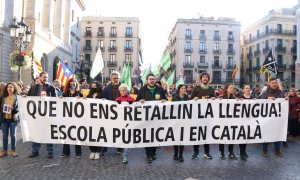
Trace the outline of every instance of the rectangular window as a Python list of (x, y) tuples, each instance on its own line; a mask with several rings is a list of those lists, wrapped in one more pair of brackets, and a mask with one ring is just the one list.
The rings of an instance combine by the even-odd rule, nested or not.
[(131, 49), (132, 47), (132, 41), (130, 40), (126, 40), (126, 44), (125, 45), (126, 49)]
[(112, 36), (116, 35), (116, 27), (111, 27), (111, 35), (114, 35)]
[(91, 32), (92, 28), (90, 27), (86, 27), (86, 36), (91, 36)]
[(187, 64), (191, 64), (191, 56), (190, 55), (186, 55), (185, 58), (185, 63)]
[(86, 48), (90, 48), (91, 46), (91, 40), (86, 40)]
[(256, 58), (256, 67), (260, 67), (260, 58)]
[(277, 55), (277, 64), (279, 65), (283, 65), (283, 55)]
[(116, 55), (114, 54), (110, 54), (110, 62), (115, 62), (116, 60)]
[(269, 40), (266, 40), (265, 43), (265, 48), (268, 49), (269, 47)]
[(219, 43), (214, 43), (214, 49), (212, 50), (217, 51), (219, 50)]
[(228, 37), (229, 39), (233, 39), (233, 32), (231, 31), (228, 32)]
[(85, 58), (87, 62), (88, 65), (91, 65), (91, 55), (89, 54), (85, 54)]
[(282, 48), (283, 47), (283, 43), (282, 39), (277, 39), (277, 46), (278, 48)]
[(98, 27), (98, 34), (99, 36), (103, 36), (104, 34), (104, 27)]
[(277, 31), (278, 33), (282, 33), (282, 24), (277, 24)]
[(297, 26), (295, 25), (293, 25), (293, 34), (297, 34)]
[(213, 71), (213, 81), (220, 82), (221, 80), (221, 71)]
[(219, 39), (219, 35), (220, 37), (219, 32), (219, 31), (214, 31), (214, 39)]
[(214, 66), (219, 66), (220, 62), (219, 64), (219, 56), (214, 56)]
[(293, 47), (297, 47), (297, 40), (293, 40)]
[(200, 62), (201, 64), (205, 64), (205, 56), (200, 56)]
[(130, 62), (131, 60), (131, 54), (126, 54), (125, 57), (125, 62)]
[(110, 40), (110, 48), (112, 48), (116, 47), (116, 41), (114, 40)]
[(200, 30), (200, 40), (206, 40), (205, 30)]
[(256, 51), (259, 51), (260, 49), (260, 44), (258, 44), (260, 43), (256, 44)]
[(257, 30), (257, 37), (258, 39), (260, 35), (260, 31), (258, 30)]
[(265, 26), (265, 33), (268, 34), (269, 32), (269, 26), (267, 26), (269, 25)]
[(252, 68), (252, 60), (249, 60), (249, 68)]
[(206, 50), (205, 43), (204, 42), (200, 42), (200, 44), (199, 48), (201, 51), (205, 51)]
[(228, 49), (229, 51), (233, 51), (233, 44), (228, 44)]
[(191, 50), (191, 42), (186, 42), (185, 45), (185, 49), (190, 50)]
[(232, 78), (231, 76), (232, 76), (233, 71), (227, 71), (226, 75), (227, 73), (227, 75), (226, 79), (229, 80), (233, 79)]
[(126, 27), (126, 36), (132, 36), (132, 27)]
[(187, 38), (191, 38), (191, 29), (186, 29), (185, 34), (186, 39)]
[(232, 67), (233, 65), (233, 57), (228, 57), (228, 66)]

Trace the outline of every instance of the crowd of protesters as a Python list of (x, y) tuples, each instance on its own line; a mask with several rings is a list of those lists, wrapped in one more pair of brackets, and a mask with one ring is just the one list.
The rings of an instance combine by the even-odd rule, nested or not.
[[(14, 158), (18, 155), (16, 151), (16, 133), (19, 120), (17, 100), (17, 95), (28, 96), (42, 96), (66, 98), (72, 97), (75, 98), (85, 98), (104, 99), (120, 103), (125, 102), (131, 103), (136, 101), (142, 103), (146, 101), (159, 101), (163, 103), (168, 100), (175, 101), (183, 101), (203, 99), (211, 99), (213, 100), (217, 98), (243, 100), (267, 99), (286, 98), (289, 102), (288, 135), (290, 139), (296, 139), (300, 134), (300, 123), (299, 119), (300, 107), (300, 98), (297, 94), (298, 92), (295, 88), (291, 88), (288, 92), (285, 92), (277, 79), (271, 78), (266, 86), (262, 89), (258, 86), (252, 89), (249, 84), (244, 84), (241, 90), (235, 88), (233, 84), (227, 84), (222, 88), (216, 89), (209, 85), (210, 77), (208, 73), (202, 73), (194, 86), (190, 84), (189, 85), (181, 84), (175, 87), (174, 83), (170, 88), (166, 82), (160, 82), (155, 75), (151, 74), (147, 75), (145, 86), (140, 87), (136, 84), (133, 85), (130, 92), (125, 84), (120, 84), (120, 74), (115, 71), (110, 74), (110, 81), (104, 88), (99, 82), (94, 81), (89, 84), (86, 79), (81, 79), (79, 83), (77, 79), (71, 78), (63, 88), (59, 80), (54, 80), (52, 84), (48, 82), (48, 72), (42, 72), (39, 77), (35, 79), (31, 85), (23, 85), (22, 82), (16, 83), (12, 82), (4, 83), (0, 83), (0, 118), (2, 133), (3, 150), (1, 151), (0, 158), (4, 157), (8, 155), (8, 137), (10, 134), (11, 142), (11, 154)], [(89, 159), (96, 160), (105, 155), (107, 151), (107, 147), (89, 146), (90, 152)], [(157, 147), (145, 147), (146, 161), (148, 164), (157, 159), (156, 152)], [(174, 146), (174, 154), (173, 159), (180, 162), (184, 162), (183, 154), (184, 150), (184, 146)], [(39, 156), (39, 151), (41, 144), (32, 142), (32, 151), (28, 158), (34, 158)], [(128, 149), (117, 148), (116, 152), (122, 155), (122, 163), (128, 164)], [(246, 149), (247, 144), (239, 144), (240, 156), (240, 160), (247, 160), (248, 156)], [(70, 156), (70, 145), (64, 144), (62, 149), (61, 158), (66, 158)], [(228, 144), (228, 159), (238, 159), (234, 152), (234, 144)], [(279, 157), (283, 156), (281, 149), (282, 142), (274, 142), (275, 152), (275, 156)], [(207, 160), (213, 158), (210, 152), (210, 144), (204, 144), (204, 156)], [(262, 144), (262, 157), (268, 157), (268, 147), (269, 143)], [(220, 159), (226, 159), (224, 144), (219, 144)], [(48, 153), (47, 158), (53, 158), (53, 144), (46, 144)], [(193, 145), (194, 152), (191, 158), (197, 160), (199, 153), (199, 145)], [(75, 154), (78, 159), (82, 156), (81, 145), (75, 145)], [(289, 147), (285, 141), (282, 146)]]

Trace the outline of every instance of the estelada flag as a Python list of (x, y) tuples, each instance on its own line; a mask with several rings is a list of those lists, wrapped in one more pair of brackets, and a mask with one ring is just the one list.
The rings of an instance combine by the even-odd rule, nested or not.
[(60, 61), (57, 66), (58, 66), (58, 68), (56, 78), (57, 79), (61, 81), (62, 86), (65, 86), (66, 82), (68, 82), (69, 79), (74, 78), (75, 78), (75, 74), (60, 60)]
[(231, 77), (232, 77), (233, 80), (238, 70), (238, 67), (236, 66), (233, 72)]

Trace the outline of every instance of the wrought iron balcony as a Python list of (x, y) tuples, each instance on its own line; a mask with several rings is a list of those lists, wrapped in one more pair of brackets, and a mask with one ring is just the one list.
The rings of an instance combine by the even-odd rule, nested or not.
[(295, 64), (291, 64), (293, 65), (290, 65), (290, 69), (293, 71), (295, 71)]
[(228, 35), (227, 38), (228, 41), (234, 41), (234, 39), (233, 35)]
[(212, 66), (212, 68), (217, 69), (221, 69), (222, 68), (222, 64), (217, 63), (213, 63)]
[(194, 63), (192, 62), (183, 62), (183, 67), (186, 68), (193, 68), (194, 67)]
[(110, 52), (116, 52), (117, 51), (117, 47), (115, 46), (108, 46), (109, 53)]
[(230, 55), (234, 55), (235, 54), (235, 50), (233, 49), (227, 49), (227, 54)]
[(125, 33), (125, 37), (133, 37), (133, 34), (131, 33)]
[(187, 53), (192, 53), (193, 52), (193, 48), (184, 48), (184, 52)]
[(219, 49), (214, 49), (213, 52), (213, 54), (221, 54), (221, 50)]
[(291, 49), (291, 53), (296, 54), (297, 54), (297, 47), (292, 47)]
[(200, 35), (199, 38), (200, 41), (206, 41), (207, 39), (206, 35)]
[(90, 31), (86, 31), (85, 33), (85, 37), (91, 37), (92, 36), (92, 32)]
[(214, 36), (213, 39), (215, 41), (220, 41), (221, 37), (219, 36)]
[(208, 63), (207, 62), (203, 63), (199, 62), (197, 64), (198, 68), (208, 68)]
[(104, 31), (98, 31), (97, 34), (98, 37), (105, 37), (105, 35)]
[(253, 53), (251, 52), (250, 51), (247, 55), (247, 59), (252, 59), (253, 57)]
[(202, 54), (206, 54), (207, 53), (207, 49), (206, 48), (204, 49), (200, 49), (199, 47), (199, 53)]
[(133, 61), (126, 61), (126, 59), (123, 63), (123, 66), (125, 64), (130, 65), (131, 68), (133, 65)]
[(92, 51), (92, 46), (90, 45), (86, 46), (83, 46), (83, 50), (86, 51)]
[(107, 61), (107, 67), (117, 67), (117, 61)]
[(117, 37), (117, 33), (110, 32), (110, 37)]
[(286, 70), (286, 64), (277, 64), (278, 70)]
[(275, 49), (276, 52), (281, 53), (285, 53), (286, 51), (286, 47), (280, 46), (276, 46)]
[(132, 52), (133, 51), (133, 47), (126, 47), (125, 45), (124, 50), (126, 52)]
[(192, 35), (190, 34), (191, 35), (186, 34), (185, 37), (185, 39), (192, 39)]
[(231, 64), (227, 64), (226, 67), (227, 70), (230, 70), (235, 69), (235, 65)]
[(255, 57), (260, 56), (261, 52), (261, 50), (257, 50), (255, 51), (254, 52), (254, 56), (257, 56)]
[[(105, 50), (105, 47), (103, 46), (101, 47), (100, 47), (102, 52), (106, 51)], [(96, 52), (98, 50), (99, 46), (96, 46)]]

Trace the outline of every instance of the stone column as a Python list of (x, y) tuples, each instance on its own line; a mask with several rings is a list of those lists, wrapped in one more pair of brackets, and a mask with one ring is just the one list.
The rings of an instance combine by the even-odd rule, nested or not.
[[(299, 89), (300, 87), (300, 8), (296, 10), (297, 27), (297, 59), (295, 63), (295, 88)], [(300, 0), (298, 0), (298, 4), (300, 5)]]

